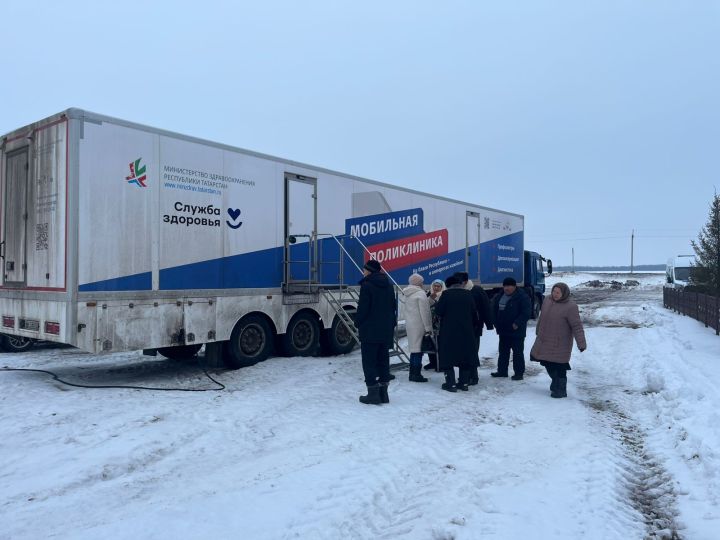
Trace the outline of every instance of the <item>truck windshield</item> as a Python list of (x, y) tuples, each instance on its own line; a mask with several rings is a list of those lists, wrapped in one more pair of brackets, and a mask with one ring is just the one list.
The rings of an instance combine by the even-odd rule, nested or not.
[(690, 274), (690, 267), (677, 267), (674, 269), (675, 275), (675, 281), (688, 281)]

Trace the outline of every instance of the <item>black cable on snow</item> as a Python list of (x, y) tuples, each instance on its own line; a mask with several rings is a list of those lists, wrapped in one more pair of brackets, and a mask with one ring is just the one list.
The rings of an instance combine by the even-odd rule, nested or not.
[(199, 360), (199, 365), (206, 377), (219, 387), (215, 388), (168, 388), (143, 386), (129, 385), (89, 385), (71, 382), (61, 379), (56, 373), (46, 370), (26, 368), (13, 368), (6, 366), (0, 368), (0, 371), (5, 371), (9, 372), (13, 371), (42, 373), (50, 376), (59, 383), (73, 387), (81, 388), (100, 389), (131, 389), (140, 390), (163, 391), (192, 392), (222, 391), (227, 387), (213, 378)]

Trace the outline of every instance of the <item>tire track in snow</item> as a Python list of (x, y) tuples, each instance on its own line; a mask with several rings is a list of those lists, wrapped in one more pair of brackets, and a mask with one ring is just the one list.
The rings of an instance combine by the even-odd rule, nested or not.
[[(675, 482), (659, 458), (647, 449), (646, 433), (628, 411), (633, 409), (627, 402), (627, 394), (620, 391), (621, 385), (603, 386), (592, 385), (588, 380), (588, 372), (584, 369), (579, 369), (579, 386), (585, 397), (581, 401), (592, 410), (610, 437), (619, 444), (618, 466), (620, 470), (621, 486), (620, 490), (626, 504), (641, 516), (646, 530), (646, 539), (676, 540), (681, 538), (678, 521), (677, 496), (674, 489)], [(646, 315), (648, 302), (658, 302), (658, 290), (622, 290), (611, 294), (607, 292), (576, 289), (575, 296), (580, 305), (584, 322), (589, 326), (602, 326), (635, 329), (653, 325)], [(607, 312), (608, 306), (623, 306), (624, 318), (619, 318), (619, 313)], [(611, 352), (623, 355), (623, 350), (615, 351), (616, 345), (610, 344)], [(596, 318), (597, 310), (605, 311), (604, 317)]]
[(599, 423), (607, 430), (610, 437), (620, 445), (618, 463), (621, 482), (620, 493), (625, 503), (637, 512), (642, 518), (646, 531), (645, 540), (681, 540), (680, 528), (677, 522), (678, 510), (673, 478), (660, 461), (646, 448), (645, 433), (640, 427), (625, 411), (622, 398), (618, 396), (614, 399), (603, 399), (597, 396), (606, 396), (613, 391), (607, 387), (592, 387), (583, 382), (579, 386), (587, 397), (581, 401), (597, 415)]

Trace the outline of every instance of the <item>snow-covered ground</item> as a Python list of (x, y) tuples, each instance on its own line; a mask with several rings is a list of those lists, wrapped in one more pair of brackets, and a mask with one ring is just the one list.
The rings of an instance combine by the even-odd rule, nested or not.
[[(550, 399), (548, 378), (541, 366), (529, 365), (524, 382), (489, 378), (496, 361), (497, 337), (483, 336), (481, 383), (466, 393), (449, 394), (440, 390), (441, 375), (433, 372), (427, 384), (409, 383), (402, 371), (390, 388), (390, 405), (365, 407), (356, 401), (363, 387), (358, 353), (336, 358), (274, 358), (251, 368), (215, 374), (227, 387), (227, 391), (199, 393), (79, 389), (61, 385), (38, 373), (0, 372), (0, 539), (74, 538), (393, 539), (558, 538), (623, 539), (653, 537), (720, 539), (720, 375), (717, 369), (720, 338), (700, 323), (665, 310), (661, 304), (662, 274), (639, 279), (641, 286), (617, 290), (584, 288), (579, 284), (604, 277), (578, 274), (552, 277), (548, 282), (565, 281), (572, 285), (586, 323), (589, 348), (582, 356), (576, 349), (569, 378), (569, 399)], [(46, 348), (19, 355), (0, 355), (0, 365), (49, 369), (70, 380), (93, 384), (134, 384), (194, 387), (212, 386), (193, 365), (126, 354), (91, 356), (69, 349)], [(525, 347), (528, 351), (535, 335), (531, 330)]]

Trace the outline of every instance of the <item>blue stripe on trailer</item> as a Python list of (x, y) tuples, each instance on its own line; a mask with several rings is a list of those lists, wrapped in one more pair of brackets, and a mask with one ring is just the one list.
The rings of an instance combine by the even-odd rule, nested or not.
[(78, 290), (81, 292), (116, 291), (143, 291), (152, 289), (152, 272), (145, 272), (143, 273), (120, 277), (79, 285)]

